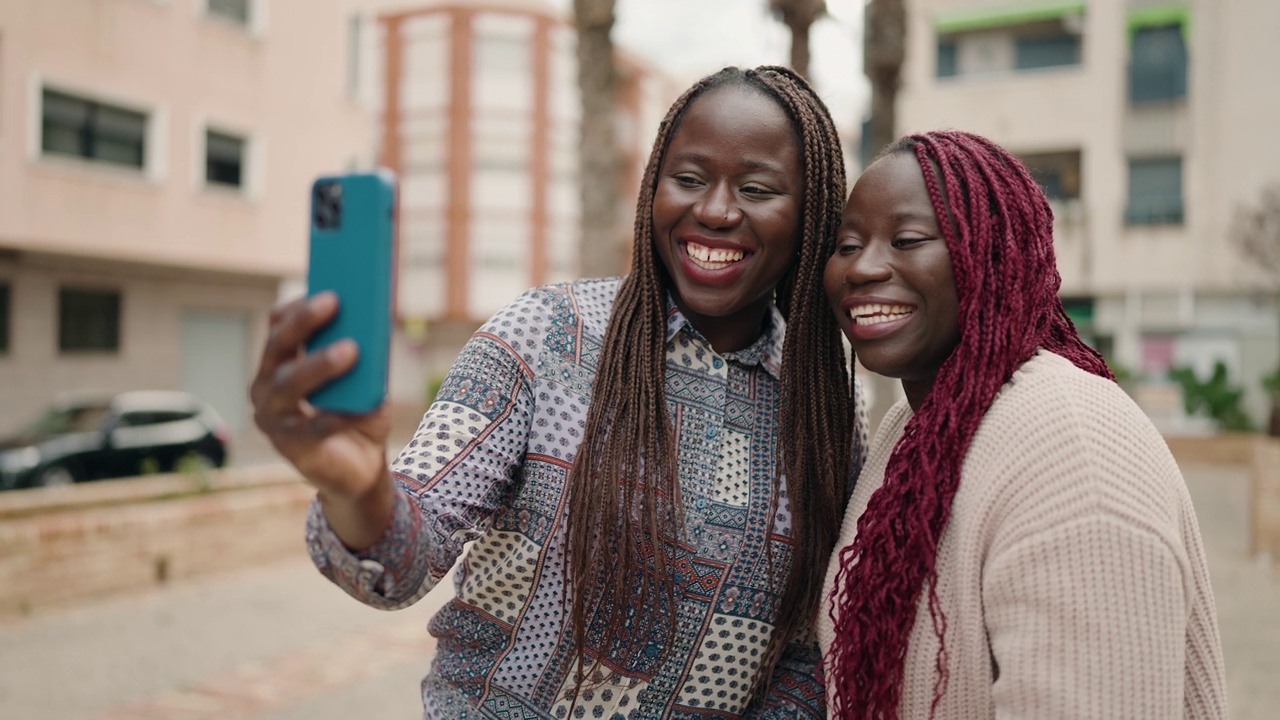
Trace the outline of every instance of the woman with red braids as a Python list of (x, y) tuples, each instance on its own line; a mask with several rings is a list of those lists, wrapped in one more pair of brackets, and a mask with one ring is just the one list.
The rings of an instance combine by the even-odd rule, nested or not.
[(1101, 356), (1081, 340), (1059, 301), (1050, 206), (1021, 162), (987, 139), (956, 131), (906, 137), (886, 150), (856, 183), (845, 208), (838, 245), (825, 270), (825, 291), (857, 356), (868, 370), (900, 379), (907, 398), (888, 413), (871, 446), (828, 571), (819, 620), (829, 714), (839, 718), (1225, 718), (1225, 676), (1207, 565), (1193, 508), (1179, 470), (1158, 432), (1113, 380)]

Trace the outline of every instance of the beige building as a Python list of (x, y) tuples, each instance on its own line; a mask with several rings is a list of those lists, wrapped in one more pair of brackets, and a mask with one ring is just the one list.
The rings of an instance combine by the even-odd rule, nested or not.
[(1152, 413), (1176, 424), (1176, 407), (1162, 407), (1158, 390), (1170, 366), (1191, 365), (1207, 376), (1216, 361), (1224, 362), (1233, 380), (1247, 389), (1246, 407), (1257, 423), (1265, 419), (1267, 403), (1258, 380), (1280, 364), (1277, 311), (1253, 293), (1248, 267), (1227, 238), (1238, 208), (1258, 203), (1263, 185), (1280, 180), (1280, 145), (1269, 140), (1280, 125), (1280, 98), (1273, 75), (1280, 62), (1280, 2), (1266, 0), (909, 0), (908, 57), (901, 98), (900, 123), (905, 131), (955, 127), (987, 135), (1019, 154), (1034, 170), (1052, 198), (1058, 220), (1056, 234), (1068, 308), (1081, 327), (1113, 361), (1133, 370), (1150, 384), (1140, 395)]
[(315, 175), (372, 162), (373, 116), (357, 103), (352, 0), (6, 0), (0, 3), (0, 423), (6, 430), (37, 412), (58, 393), (146, 388), (188, 389), (212, 402), (238, 429), (249, 425), (246, 389), (282, 281), (305, 273), (309, 185)]

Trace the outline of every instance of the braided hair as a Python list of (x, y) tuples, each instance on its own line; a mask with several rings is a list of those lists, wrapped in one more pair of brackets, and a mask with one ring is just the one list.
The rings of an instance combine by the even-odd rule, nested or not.
[(831, 612), (836, 637), (824, 661), (828, 683), (834, 690), (834, 713), (841, 718), (897, 718), (906, 652), (922, 593), (927, 593), (928, 612), (940, 644), (931, 713), (935, 712), (947, 685), (946, 618), (938, 600), (936, 566), (938, 542), (946, 526), (967, 450), (986, 411), (1016, 370), (1041, 348), (1062, 356), (1085, 371), (1107, 378), (1112, 377), (1101, 355), (1082, 341), (1057, 295), (1061, 282), (1054, 257), (1052, 212), (1045, 194), (1021, 162), (987, 138), (963, 132), (934, 132), (904, 137), (881, 154), (913, 153), (917, 159), (951, 259), (959, 304), (960, 341), (938, 372), (932, 389), (907, 425), (888, 462), (883, 485), (871, 497), (852, 544), (840, 551)]
[[(787, 68), (767, 66), (749, 70), (730, 67), (702, 79), (678, 98), (660, 124), (640, 190), (635, 221), (632, 271), (621, 283), (607, 328), (582, 444), (569, 475), (565, 602), (579, 667), (574, 690), (575, 700), (586, 679), (602, 680), (594, 671), (598, 664), (633, 666), (646, 637), (661, 637), (664, 656), (674, 636), (674, 611), (678, 594), (668, 547), (681, 539), (683, 527), (675, 443), (665, 396), (666, 356), (666, 297), (671, 283), (654, 247), (652, 210), (662, 158), (688, 107), (709, 90), (729, 86), (747, 87), (776, 102), (788, 114), (799, 142), (804, 179), (804, 201), (796, 261), (775, 289), (776, 304), (787, 321), (781, 375), (781, 426), (786, 442), (778, 454), (769, 533), (778, 514), (783, 480), (791, 515), (791, 558), (772, 636), (761, 660), (755, 688), (768, 678), (787, 642), (804, 631), (819, 604), (824, 569), (838, 534), (855, 450), (853, 390), (838, 327), (824, 300), (822, 281), (825, 262), (834, 249), (846, 187), (842, 149), (828, 110), (805, 80)], [(604, 619), (603, 633), (587, 632), (592, 616)]]

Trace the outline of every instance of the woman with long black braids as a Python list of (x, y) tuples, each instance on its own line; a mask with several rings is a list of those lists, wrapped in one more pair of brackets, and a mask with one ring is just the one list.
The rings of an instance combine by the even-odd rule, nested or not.
[(825, 711), (813, 627), (821, 584), (863, 441), (838, 328), (822, 297), (822, 273), (832, 251), (846, 186), (840, 144), (826, 106), (802, 78), (783, 68), (728, 69), (701, 80), (676, 101), (659, 128), (638, 199), (632, 269), (626, 278), (595, 279), (531, 289), (494, 316), (467, 343), (408, 447), (386, 467), (387, 413), (349, 418), (315, 411), (303, 398), (354, 363), (355, 348), (343, 343), (302, 357), (302, 342), (337, 312), (332, 296), (291, 303), (278, 312), (252, 393), (258, 425), (319, 492), (308, 522), (308, 548), (320, 571), (359, 600), (388, 610), (414, 602), (440, 581), (463, 553), (454, 598), (431, 621), (438, 650), (422, 686), (425, 718), (818, 717)]

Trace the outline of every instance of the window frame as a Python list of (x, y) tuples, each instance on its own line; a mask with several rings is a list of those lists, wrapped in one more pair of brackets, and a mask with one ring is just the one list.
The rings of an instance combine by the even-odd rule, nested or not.
[[(1126, 199), (1124, 210), (1124, 224), (1128, 227), (1171, 225), (1183, 225), (1186, 221), (1185, 157), (1181, 155), (1162, 155), (1133, 157), (1128, 158), (1127, 166)], [(1167, 209), (1160, 205), (1161, 199), (1170, 200), (1172, 196), (1164, 196), (1148, 193), (1136, 198), (1134, 191), (1135, 166), (1155, 167), (1159, 163), (1169, 163), (1171, 168), (1176, 166), (1178, 191), (1176, 198), (1176, 206), (1170, 201)], [(1149, 208), (1144, 208), (1136, 205), (1135, 200), (1147, 201)]]
[[(1184, 101), (1189, 93), (1190, 55), (1185, 28), (1176, 22), (1132, 28), (1129, 40), (1129, 60), (1126, 71), (1128, 103), (1132, 105)], [(1173, 61), (1181, 65), (1158, 66), (1153, 63), (1139, 64), (1138, 46), (1141, 38), (1157, 31), (1166, 37), (1177, 37), (1180, 41), (1177, 46), (1181, 56)], [(1153, 83), (1152, 78), (1158, 78), (1161, 82)]]
[[(1038, 34), (1014, 35), (1014, 64), (1012, 71), (1016, 73), (1020, 73), (1076, 67), (1083, 65), (1083, 38), (1078, 34), (1064, 31), (1056, 34)], [(1028, 55), (1035, 43), (1041, 48), (1049, 47), (1045, 41), (1055, 41), (1060, 42), (1065, 40), (1069, 42), (1073, 51), (1073, 58), (1068, 62), (1058, 62), (1035, 64), (1024, 64), (1029, 59)]]
[(13, 294), (13, 284), (9, 278), (0, 278), (0, 356), (6, 356), (12, 353), (12, 336)]
[[(37, 151), (41, 157), (114, 168), (130, 172), (146, 173), (152, 161), (154, 151), (151, 134), (153, 117), (151, 112), (91, 94), (78, 92), (43, 82), (38, 90), (38, 101), (36, 111), (38, 116)], [(98, 126), (106, 123), (100, 119), (107, 113), (134, 116), (141, 119), (138, 135), (138, 164), (104, 157), (96, 152), (99, 145), (106, 144), (113, 136), (113, 132)], [(50, 95), (82, 104), (85, 118), (78, 127), (69, 128), (76, 134), (79, 148), (77, 152), (55, 149), (50, 147), (50, 123), (48, 110)]]
[[(83, 286), (71, 284), (64, 284), (57, 287), (57, 351), (60, 356), (103, 355), (117, 355), (121, 353), (123, 343), (124, 307), (124, 295), (122, 289), (97, 286)], [(97, 296), (102, 299), (112, 298), (115, 306), (108, 309), (108, 314), (113, 314), (114, 318), (105, 315), (106, 330), (101, 332), (96, 328), (90, 328), (88, 335), (105, 332), (110, 341), (102, 343), (80, 339), (69, 343), (73, 331), (69, 330), (68, 313), (77, 310), (83, 311), (83, 307), (79, 308), (68, 308), (68, 298), (77, 295), (82, 299)]]
[(198, 16), (208, 21), (246, 34), (251, 37), (260, 37), (265, 34), (267, 27), (268, 4), (263, 0), (245, 0), (247, 18), (243, 22), (236, 18), (213, 9), (213, 0), (200, 0), (194, 4)]
[[(238, 193), (248, 193), (249, 179), (251, 138), (247, 134), (228, 130), (219, 126), (204, 125), (201, 137), (202, 156), (200, 166), (203, 171), (201, 175), (203, 184), (208, 187)], [(210, 172), (213, 161), (211, 150), (213, 136), (218, 136), (223, 140), (228, 140), (240, 143), (236, 183), (229, 182), (213, 178)]]
[[(165, 182), (168, 170), (168, 151), (166, 143), (168, 128), (168, 109), (164, 104), (153, 102), (95, 87), (86, 86), (33, 72), (27, 76), (26, 96), (27, 100), (26, 155), (28, 161), (43, 168), (78, 173), (90, 173), (98, 177), (156, 185)], [(47, 153), (43, 151), (43, 93), (45, 89), (142, 113), (147, 116), (144, 164), (142, 168), (110, 162), (103, 162), (63, 153)]]

